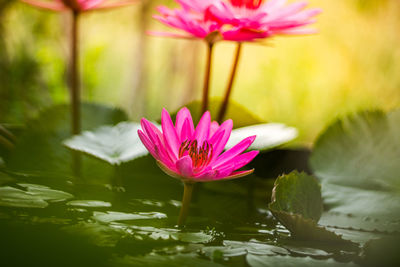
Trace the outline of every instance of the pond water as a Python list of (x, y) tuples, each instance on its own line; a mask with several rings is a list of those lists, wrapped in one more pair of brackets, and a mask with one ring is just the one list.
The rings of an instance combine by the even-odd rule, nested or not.
[[(103, 175), (100, 183), (95, 176), (88, 180), (59, 175), (10, 172), (3, 175), (0, 197), (0, 230), (2, 242), (3, 266), (30, 266), (34, 265), (51, 266), (190, 266), (232, 265), (237, 266), (274, 266), (291, 264), (297, 266), (313, 264), (320, 266), (352, 265), (351, 260), (356, 256), (356, 251), (345, 251), (341, 246), (297, 241), (290, 238), (290, 233), (278, 223), (267, 209), (267, 205), (270, 200), (274, 179), (261, 178), (254, 175), (239, 180), (196, 185), (187, 226), (181, 229), (176, 226), (183, 186), (181, 182), (165, 175), (156, 166), (152, 158), (147, 156), (130, 163), (115, 167), (108, 179)], [(280, 151), (281, 159), (292, 156), (286, 151)], [(142, 167), (143, 171), (134, 173), (138, 166)], [(278, 171), (270, 168), (271, 172)], [(268, 172), (265, 168), (262, 173)]]
[[(119, 165), (113, 165), (85, 154), (73, 152), (61, 144), (69, 137), (69, 110), (65, 105), (43, 113), (20, 131), (13, 130), (19, 139), (11, 152), (0, 151), (0, 266), (7, 266), (352, 266), (361, 265), (380, 266), (391, 266), (381, 261), (397, 255), (399, 238), (389, 245), (376, 242), (368, 246), (369, 240), (390, 237), (397, 233), (400, 225), (400, 196), (389, 190), (382, 191), (342, 184), (322, 183), (324, 210), (319, 223), (327, 229), (355, 243), (332, 242), (332, 234), (322, 242), (307, 240), (307, 234), (328, 234), (315, 227), (307, 229), (300, 227), (297, 234), (303, 238), (295, 238), (271, 213), (268, 208), (275, 180), (281, 173), (288, 173), (295, 169), (310, 173), (309, 164), (310, 151), (306, 149), (298, 150), (280, 149), (261, 153), (248, 167), (256, 169), (253, 175), (236, 180), (196, 184), (186, 226), (182, 228), (176, 226), (184, 187), (181, 182), (164, 174), (158, 167), (151, 156), (144, 156)], [(83, 109), (83, 130), (92, 130), (102, 125), (114, 125), (127, 119), (121, 111), (85, 105)], [(323, 161), (313, 161), (326, 169), (333, 153), (321, 154)], [(345, 177), (346, 169), (335, 167), (343, 172), (341, 176), (331, 176), (327, 178)], [(338, 156), (348, 150), (346, 145), (344, 150), (337, 150)], [(376, 143), (382, 148), (382, 142), (379, 138)], [(369, 160), (370, 156), (363, 156), (362, 160)], [(320, 174), (330, 174), (329, 169)], [(355, 177), (365, 174), (350, 174)], [(351, 160), (343, 160), (343, 165)], [(396, 259), (388, 263), (400, 262)]]

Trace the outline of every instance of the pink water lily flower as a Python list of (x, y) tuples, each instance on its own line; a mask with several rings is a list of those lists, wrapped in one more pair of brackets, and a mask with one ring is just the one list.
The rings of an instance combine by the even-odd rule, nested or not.
[(162, 6), (157, 9), (162, 16), (153, 16), (159, 21), (171, 27), (185, 31), (188, 34), (164, 33), (152, 33), (156, 35), (187, 38), (200, 38), (205, 39), (213, 33), (218, 32), (221, 40), (235, 41), (239, 42), (252, 41), (269, 37), (280, 34), (309, 34), (317, 32), (313, 29), (307, 29), (303, 27), (316, 22), (312, 18), (322, 11), (319, 9), (313, 9), (303, 10), (308, 5), (307, 2), (297, 2), (287, 5), (285, 0), (188, 0), (176, 0), (182, 8), (172, 9)]
[(232, 179), (241, 177), (252, 173), (253, 170), (236, 171), (252, 161), (259, 151), (253, 151), (245, 152), (248, 147), (252, 144), (257, 136), (251, 136), (244, 139), (235, 146), (228, 150), (223, 152), (231, 133), (233, 124), (232, 120), (227, 120), (220, 125), (216, 121), (211, 122), (210, 112), (206, 111), (195, 129), (190, 112), (187, 108), (183, 108), (177, 113), (175, 125), (174, 125), (168, 112), (164, 108), (162, 112), (161, 124), (162, 132), (152, 123), (143, 118), (141, 121), (142, 130), (138, 130), (138, 134), (141, 140), (150, 153), (156, 160), (161, 169), (169, 175), (187, 182), (203, 182)]
[(54, 11), (60, 11), (73, 10), (77, 12), (83, 12), (100, 9), (105, 9), (124, 6), (132, 3), (136, 0), (120, 0), (116, 1), (102, 0), (46, 0), (48, 1), (40, 0), (21, 0), (22, 2), (41, 8)]
[(308, 29), (303, 27), (316, 22), (313, 17), (319, 14), (322, 10), (318, 8), (309, 9), (305, 9), (308, 4), (306, 1), (299, 1), (287, 4), (287, 0), (230, 0), (228, 1), (221, 1), (217, 4), (211, 5), (208, 9), (208, 16), (223, 24), (230, 24), (245, 29), (264, 32), (269, 36), (280, 34), (311, 34), (316, 32), (316, 29)]
[[(157, 7), (157, 9), (160, 14), (153, 17), (166, 25), (186, 32), (186, 34), (166, 32), (149, 32), (150, 34), (160, 36), (183, 38), (195, 38), (204, 39), (211, 43), (222, 40), (235, 41), (249, 41), (260, 38), (264, 38), (268, 36), (268, 32), (242, 28), (240, 25), (231, 25), (228, 27), (219, 21), (214, 14), (210, 12), (211, 8), (216, 5), (221, 5), (221, 0), (176, 0), (182, 6), (177, 9), (170, 9), (164, 6)], [(214, 10), (218, 10), (223, 7), (220, 7)]]

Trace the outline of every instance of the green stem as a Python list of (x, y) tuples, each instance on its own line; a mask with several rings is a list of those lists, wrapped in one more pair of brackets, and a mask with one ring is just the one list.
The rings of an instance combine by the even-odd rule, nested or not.
[(210, 42), (208, 45), (207, 56), (206, 69), (204, 81), (203, 89), (202, 108), (200, 116), (205, 112), (208, 110), (209, 98), (209, 90), (210, 78), (212, 62), (212, 58), (213, 48), (214, 44)]
[(242, 48), (242, 43), (238, 43), (237, 47), (234, 61), (229, 81), (226, 89), (225, 96), (218, 115), (218, 121), (220, 124), (223, 120), (225, 116), (229, 102), (230, 97), (232, 90), (233, 85), (236, 74)]
[(178, 225), (181, 226), (185, 223), (188, 213), (191, 199), (194, 186), (194, 183), (188, 182), (184, 182), (184, 193), (182, 201), (182, 206), (180, 212), (178, 221)]
[(78, 62), (79, 53), (78, 50), (78, 44), (79, 40), (78, 39), (79, 31), (78, 27), (79, 19), (79, 12), (75, 11), (72, 11), (72, 21), (71, 44), (71, 51), (70, 66), (70, 88), (71, 110), (72, 121), (71, 130), (73, 135), (79, 134), (81, 131), (81, 122), (80, 99), (80, 82)]

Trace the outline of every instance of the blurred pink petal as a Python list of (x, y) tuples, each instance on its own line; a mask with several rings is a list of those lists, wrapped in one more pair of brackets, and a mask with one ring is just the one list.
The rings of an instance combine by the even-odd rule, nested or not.
[(244, 166), (252, 160), (258, 153), (258, 151), (252, 151), (242, 154), (251, 144), (254, 140), (255, 136), (247, 137), (238, 144), (226, 152), (222, 153), (231, 133), (233, 124), (232, 120), (228, 120), (219, 125), (215, 122), (211, 122), (211, 117), (208, 111), (204, 113), (195, 129), (190, 112), (186, 107), (178, 111), (174, 125), (168, 112), (164, 108), (162, 112), (161, 125), (162, 133), (150, 122), (143, 118), (141, 121), (142, 130), (138, 130), (138, 135), (145, 146), (156, 160), (158, 165), (164, 172), (173, 177), (192, 182), (203, 182), (238, 178), (251, 173), (253, 171), (238, 172), (236, 171)]

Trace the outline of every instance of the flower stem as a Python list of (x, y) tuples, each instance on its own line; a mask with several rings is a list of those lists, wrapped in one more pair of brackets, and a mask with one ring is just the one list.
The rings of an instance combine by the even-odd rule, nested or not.
[(181, 226), (185, 223), (188, 213), (191, 199), (194, 186), (194, 183), (188, 182), (184, 182), (184, 192), (182, 202), (182, 206), (180, 212), (178, 221), (178, 225)]
[(208, 44), (207, 56), (206, 69), (204, 81), (203, 90), (202, 106), (201, 115), (208, 110), (209, 99), (209, 90), (210, 78), (212, 62), (212, 56), (214, 43), (210, 42)]
[[(81, 131), (81, 127), (80, 92), (80, 82), (78, 62), (79, 60), (79, 55), (78, 46), (79, 42), (78, 38), (79, 32), (79, 12), (73, 10), (72, 15), (71, 44), (70, 42), (71, 47), (70, 56), (71, 56), (69, 64), (70, 64), (70, 94), (71, 116), (71, 131), (72, 135), (78, 135)], [(72, 151), (72, 168), (73, 172), (76, 177), (81, 177), (81, 155), (76, 151)]]
[(79, 134), (81, 130), (81, 122), (80, 99), (80, 83), (78, 63), (78, 59), (79, 55), (78, 50), (78, 36), (79, 32), (78, 30), (79, 16), (79, 12), (75, 11), (72, 11), (72, 25), (71, 40), (70, 76), (70, 83), (71, 117), (71, 130), (73, 135)]
[(225, 116), (229, 102), (230, 97), (232, 90), (233, 85), (236, 74), (242, 48), (242, 43), (238, 43), (237, 47), (234, 61), (229, 81), (226, 90), (224, 99), (219, 111), (218, 117), (218, 121), (220, 124), (223, 120)]

